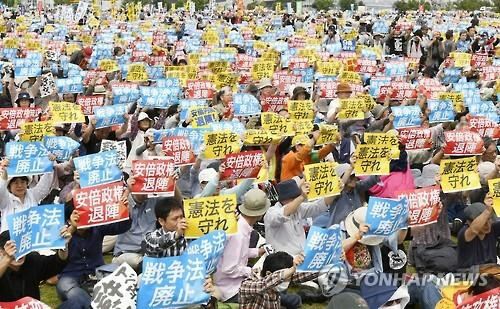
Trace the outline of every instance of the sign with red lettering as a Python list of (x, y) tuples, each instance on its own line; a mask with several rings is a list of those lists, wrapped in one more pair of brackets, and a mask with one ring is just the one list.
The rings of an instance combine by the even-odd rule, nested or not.
[(486, 66), (488, 58), (488, 54), (486, 53), (476, 53), (472, 55), (471, 62), (471, 66), (476, 67), (482, 67)]
[(370, 74), (374, 74), (376, 73), (378, 69), (377, 65), (377, 61), (375, 60), (361, 58), (357, 60), (357, 62), (356, 71), (361, 73)]
[(251, 70), (255, 61), (256, 61), (256, 58), (246, 54), (237, 54), (236, 57), (236, 69), (239, 70)]
[(195, 161), (195, 157), (191, 147), (191, 143), (187, 137), (177, 136), (167, 137), (163, 138), (162, 145), (162, 149), (166, 156), (173, 158), (175, 166), (179, 166), (193, 164)]
[(174, 194), (175, 186), (175, 182), (173, 178), (174, 166), (174, 162), (172, 158), (165, 159), (139, 160), (134, 160), (132, 163), (132, 175), (134, 176), (135, 182), (132, 188), (132, 192), (167, 195), (170, 196)]
[(488, 118), (481, 116), (473, 116), (467, 115), (468, 120), (471, 131), (477, 132), (482, 137), (486, 137), (486, 136), (490, 137), (494, 139), (500, 139), (500, 126), (496, 123)]
[(0, 130), (11, 130), (20, 128), (21, 124), (27, 122), (34, 122), (39, 116), (42, 112), (41, 108), (19, 107), (15, 108), (0, 108)]
[(255, 151), (250, 151), (227, 155), (223, 162), (225, 168), (221, 176), (221, 180), (232, 180), (252, 178), (257, 178), (259, 172), (262, 165), (263, 157), (262, 151), (259, 150)]
[(432, 146), (431, 133), (430, 129), (422, 128), (404, 128), (398, 130), (399, 134), (400, 142), (405, 145), (406, 150), (413, 150), (430, 149)]
[(188, 99), (212, 99), (212, 98), (214, 94), (214, 88), (213, 84), (209, 81), (203, 80), (188, 80), (187, 83), (187, 88), (186, 95)]
[(79, 189), (75, 190), (74, 199), (75, 209), (79, 210), (80, 219), (78, 223), (78, 228), (83, 228), (102, 225), (110, 223), (128, 220), (129, 218), (128, 206), (124, 203), (122, 201), (124, 190), (123, 185), (121, 181), (117, 181), (112, 183)]
[(16, 301), (10, 302), (0, 302), (0, 308), (3, 309), (22, 309), (20, 308), (27, 309), (50, 309), (51, 307), (31, 297), (27, 296), (20, 299)]
[[(323, 98), (336, 98), (337, 96), (337, 90), (338, 82), (334, 81), (320, 81), (316, 83), (319, 89), (320, 97)], [(356, 84), (350, 84), (350, 87), (353, 94), (353, 96), (360, 93), (364, 93), (364, 90), (362, 85)]]
[(167, 56), (149, 56), (148, 63), (149, 65), (154, 66), (158, 66), (167, 65), (169, 62), (169, 60)]
[(500, 78), (500, 66), (495, 66), (489, 65), (491, 66), (484, 66), (480, 68), (480, 77), (482, 80), (489, 81), (493, 81)]
[(83, 80), (83, 84), (84, 86), (88, 86), (92, 80), (96, 80), (96, 85), (102, 85), (106, 83), (106, 72), (104, 71), (88, 70), (90, 71), (84, 71), (86, 72), (85, 76)]
[(277, 113), (281, 110), (283, 109), (287, 109), (287, 107), (288, 97), (284, 96), (269, 96), (261, 98), (261, 100), (264, 113), (265, 112), (273, 112)]
[(457, 305), (456, 309), (483, 309), (498, 308), (500, 303), (500, 287), (496, 288), (483, 293), (469, 298), (462, 303), (461, 304), (457, 304), (458, 293), (455, 294), (454, 299), (456, 305)]
[(291, 57), (289, 61), (289, 68), (290, 70), (299, 69), (304, 69), (309, 67), (309, 63), (308, 58), (302, 57)]
[(470, 155), (478, 155), (482, 154), (484, 145), (483, 141), (479, 133), (467, 130), (461, 130), (457, 131), (451, 131), (445, 132), (445, 138), (446, 144), (444, 148), (444, 153), (447, 155), (461, 156)]
[(285, 72), (281, 71), (283, 72), (278, 72), (274, 73), (272, 82), (273, 86), (277, 88), (279, 90), (279, 94), (284, 96), (288, 89), (286, 88), (290, 86), (290, 85), (294, 85), (302, 82), (302, 75), (296, 75), (289, 73), (285, 71)]
[(440, 201), (440, 192), (441, 190), (439, 186), (434, 186), (425, 188), (406, 191), (402, 191), (397, 194), (398, 199), (406, 198), (408, 203), (409, 211), (409, 226), (421, 226), (434, 223), (436, 222), (442, 209), (442, 205)]
[(78, 96), (77, 101), (76, 103), (82, 107), (83, 114), (88, 116), (89, 115), (94, 115), (94, 111), (95, 107), (99, 107), (103, 105), (104, 103), (104, 95), (92, 95), (90, 96)]

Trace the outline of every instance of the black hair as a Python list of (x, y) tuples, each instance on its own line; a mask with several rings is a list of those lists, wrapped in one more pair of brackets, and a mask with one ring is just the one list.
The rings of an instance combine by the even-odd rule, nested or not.
[(446, 39), (448, 39), (448, 40), (453, 38), (453, 30), (448, 30), (445, 34)]
[(174, 115), (178, 113), (178, 110), (179, 104), (173, 104), (175, 105), (171, 105), (167, 110), (167, 117), (173, 116)]
[(477, 279), (473, 285), (469, 287), (468, 292), (471, 296), (479, 295), (494, 289), (498, 287), (500, 287), (500, 280), (495, 277), (494, 275), (488, 274), (486, 276), (482, 276)]
[(281, 251), (268, 255), (264, 261), (261, 272), (261, 277), (265, 277), (268, 272), (274, 273), (276, 271), (292, 267), (293, 265), (293, 257), (287, 253)]
[(155, 205), (155, 215), (157, 219), (162, 218), (162, 219), (166, 219), (169, 215), (171, 211), (178, 209), (183, 209), (182, 204), (178, 198), (174, 197), (163, 197), (157, 199)]
[(491, 145), (493, 144), (496, 145), (496, 141), (491, 138), (487, 136), (483, 138), (484, 146), (485, 150), (486, 149)]

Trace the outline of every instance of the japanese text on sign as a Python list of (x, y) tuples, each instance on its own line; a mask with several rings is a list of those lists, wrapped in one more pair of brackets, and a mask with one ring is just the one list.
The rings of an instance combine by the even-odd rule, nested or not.
[(325, 163), (309, 164), (304, 166), (304, 175), (306, 180), (310, 185), (310, 191), (308, 195), (308, 199), (312, 200), (317, 198), (330, 196), (339, 195), (341, 191), (341, 181), (335, 172), (336, 163), (326, 162)]
[(481, 188), (479, 176), (477, 172), (477, 163), (475, 157), (459, 159), (442, 160), (440, 164), (441, 186), (444, 193), (445, 193), (471, 190)]

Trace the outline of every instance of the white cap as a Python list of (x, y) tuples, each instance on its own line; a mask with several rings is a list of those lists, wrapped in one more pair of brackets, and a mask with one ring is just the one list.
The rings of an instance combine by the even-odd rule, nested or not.
[(138, 121), (143, 121), (141, 120), (147, 119), (151, 120), (151, 119), (148, 115), (148, 114), (144, 112), (140, 112), (138, 116)]
[(199, 174), (198, 178), (200, 183), (204, 182), (208, 182), (218, 176), (218, 172), (214, 169), (212, 168), (208, 168), (203, 170), (199, 173)]

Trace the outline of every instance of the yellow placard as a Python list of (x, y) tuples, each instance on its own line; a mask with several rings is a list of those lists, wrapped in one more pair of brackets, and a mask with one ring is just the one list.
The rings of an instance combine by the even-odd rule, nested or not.
[(394, 133), (375, 133), (365, 132), (363, 136), (365, 144), (376, 145), (380, 145), (389, 147), (396, 148), (399, 146), (399, 141), (398, 136)]
[(21, 124), (21, 128), (22, 134), (20, 138), (21, 141), (42, 141), (44, 136), (55, 136), (55, 130), (54, 125), (52, 121), (38, 121), (36, 122), (29, 122)]
[(325, 197), (339, 195), (341, 191), (341, 181), (335, 172), (335, 168), (337, 164), (332, 162), (323, 162), (325, 163), (309, 164), (304, 166), (304, 175), (306, 180), (310, 185), (310, 190), (307, 196), (309, 200)]
[(202, 54), (200, 53), (191, 53), (189, 54), (188, 55), (188, 63), (191, 65), (195, 65), (199, 64), (200, 60), (200, 59), (202, 56)]
[(218, 45), (219, 43), (219, 34), (215, 31), (207, 31), (202, 35), (202, 39), (208, 44), (206, 45)]
[(472, 190), (481, 188), (479, 176), (477, 169), (477, 163), (475, 157), (470, 158), (442, 160), (440, 164), (441, 186), (443, 192), (447, 193)]
[(267, 130), (261, 129), (248, 129), (245, 131), (244, 138), (244, 145), (267, 145), (271, 144), (274, 140), (279, 140), (280, 136), (273, 133)]
[(471, 59), (472, 55), (469, 53), (453, 52), (449, 54), (454, 61), (454, 66), (458, 68), (467, 67), (465, 66), (470, 66)]
[(341, 110), (356, 110), (365, 112), (371, 109), (370, 106), (371, 108), (372, 103), (370, 102), (367, 103), (365, 99), (363, 98), (352, 98), (348, 99), (340, 99), (340, 106)]
[(294, 126), (294, 130), (296, 133), (297, 134), (307, 134), (311, 133), (314, 127), (313, 122), (312, 124), (312, 119), (302, 119), (298, 120), (293, 120)]
[(500, 216), (500, 178), (495, 178), (497, 179), (492, 179), (488, 180), (489, 191), (493, 196), (493, 207), (495, 212), (497, 216)]
[(318, 55), (317, 51), (313, 48), (304, 48), (298, 50), (298, 54), (296, 55), (306, 58), (312, 63), (316, 62), (316, 60), (320, 58)]
[(309, 119), (314, 119), (314, 113), (313, 108), (314, 108), (312, 100), (289, 100), (287, 104), (288, 104), (288, 112), (290, 116), (290, 119), (294, 120)]
[(462, 93), (458, 92), (442, 92), (438, 94), (438, 98), (441, 100), (450, 100), (453, 104), (455, 112), (460, 113), (464, 111), (465, 111), (464, 102), (464, 97)]
[(237, 205), (237, 201), (235, 193), (228, 195), (224, 195), (207, 197), (203, 198), (187, 199), (183, 201), (184, 212), (187, 223), (187, 228), (185, 232), (185, 238), (197, 238), (205, 235), (214, 230), (224, 230), (228, 236), (229, 235), (237, 233), (237, 218), (235, 212)]
[(226, 61), (215, 61), (208, 63), (208, 68), (215, 74), (226, 72), (229, 68), (229, 63)]
[(357, 94), (355, 98), (363, 100), (364, 104), (364, 111), (368, 111), (373, 109), (375, 107), (376, 103), (372, 96), (368, 94)]
[(327, 144), (336, 143), (340, 140), (340, 136), (337, 125), (330, 125), (322, 123), (319, 127), (320, 134), (318, 140), (316, 141), (316, 145), (322, 145)]
[(350, 71), (344, 71), (340, 73), (339, 80), (348, 83), (361, 84), (362, 82), (361, 78), (358, 72)]
[(378, 158), (376, 159), (356, 159), (354, 167), (354, 171), (356, 176), (380, 175), (390, 175), (390, 159), (384, 158)]
[(182, 86), (185, 87), (186, 87), (187, 82), (188, 78), (188, 74), (185, 70), (169, 71), (166, 69), (170, 67), (166, 67), (165, 76), (167, 78), (177, 78)]
[(76, 51), (80, 50), (81, 48), (78, 44), (74, 43), (70, 43), (66, 45), (66, 55), (70, 56), (71, 55)]
[(261, 115), (261, 122), (263, 129), (267, 130), (275, 134), (285, 136), (294, 136), (295, 134), (293, 126), (293, 122), (289, 119), (283, 117), (275, 113), (269, 112), (262, 112)]
[(25, 48), (28, 50), (33, 51), (37, 51), (42, 49), (41, 44), (39, 40), (31, 39), (30, 40), (26, 40), (25, 44)]
[(358, 110), (344, 109), (346, 110), (341, 110), (337, 113), (336, 117), (341, 120), (361, 120), (365, 119), (365, 112)]
[(253, 46), (254, 50), (258, 51), (259, 53), (263, 53), (268, 47), (267, 43), (266, 43), (262, 41), (255, 41)]
[(240, 152), (241, 144), (240, 137), (235, 133), (228, 130), (226, 131), (213, 132), (205, 133), (204, 139), (205, 149), (204, 154), (206, 159), (219, 159), (224, 158), (227, 154), (236, 153)]
[(327, 76), (337, 76), (341, 71), (343, 67), (343, 63), (341, 61), (335, 60), (334, 61), (322, 62), (318, 62), (317, 67), (318, 73)]
[(274, 66), (275, 66), (274, 62), (268, 61), (260, 61), (253, 64), (251, 72), (253, 81), (259, 81), (264, 78), (272, 78), (272, 77), (274, 73)]
[(271, 49), (264, 52), (260, 58), (264, 61), (269, 61), (275, 63), (279, 60), (280, 54), (276, 51)]
[(238, 76), (235, 74), (226, 72), (222, 72), (215, 75), (213, 81), (217, 90), (218, 90), (226, 86), (234, 87), (238, 82)]
[(3, 47), (6, 48), (12, 49), (13, 48), (18, 48), (19, 44), (18, 40), (17, 38), (13, 38), (7, 37), (8, 38), (4, 38), (3, 43)]
[(82, 110), (81, 106), (74, 103), (66, 102), (49, 102), (49, 104), (51, 115), (51, 119), (54, 124), (71, 123), (85, 123), (85, 117)]
[(103, 59), (98, 61), (98, 68), (108, 73), (110, 73), (121, 70), (120, 69), (119, 66), (116, 60), (108, 59)]
[(133, 64), (129, 64), (128, 69), (127, 77), (127, 81), (136, 82), (140, 82), (147, 81), (148, 79), (148, 75), (146, 70), (146, 66), (142, 63), (131, 63)]

